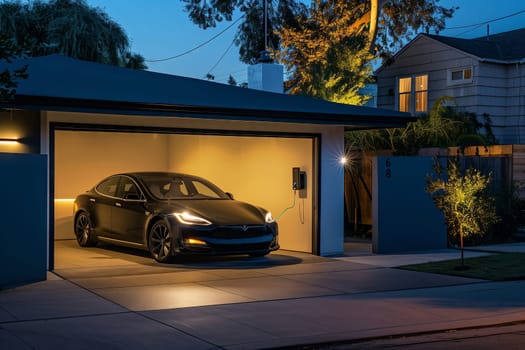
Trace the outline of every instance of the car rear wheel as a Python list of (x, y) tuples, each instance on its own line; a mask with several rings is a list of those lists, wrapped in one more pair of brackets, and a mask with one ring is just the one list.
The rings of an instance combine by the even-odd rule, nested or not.
[(157, 221), (150, 229), (148, 244), (149, 250), (153, 258), (157, 261), (162, 263), (166, 263), (172, 260), (173, 238), (171, 231), (168, 225), (163, 221)]
[(75, 234), (78, 244), (82, 247), (88, 247), (97, 245), (97, 240), (95, 236), (92, 231), (92, 227), (90, 219), (87, 213), (83, 212), (78, 214), (75, 221)]

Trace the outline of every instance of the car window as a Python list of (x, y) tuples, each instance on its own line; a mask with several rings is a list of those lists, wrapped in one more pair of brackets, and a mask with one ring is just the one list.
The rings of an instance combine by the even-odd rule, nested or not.
[(117, 197), (129, 200), (138, 200), (142, 199), (142, 195), (141, 192), (135, 183), (132, 179), (125, 176), (124, 175), (121, 179), (119, 189), (117, 193)]
[(183, 198), (189, 196), (189, 191), (184, 180), (180, 177), (170, 178), (165, 180), (161, 187), (161, 195), (165, 198)]
[(114, 176), (102, 181), (96, 188), (96, 191), (104, 195), (115, 197), (116, 195), (117, 190), (119, 181), (120, 180), (118, 176)]
[(175, 174), (157, 174), (155, 175), (145, 175), (142, 179), (144, 183), (153, 196), (159, 199), (228, 199), (230, 198), (214, 185), (198, 178)]
[(211, 198), (220, 198), (220, 196), (213, 190), (208, 186), (202, 182), (193, 180), (195, 181), (191, 181), (192, 184), (195, 189), (195, 195), (199, 196), (203, 196)]

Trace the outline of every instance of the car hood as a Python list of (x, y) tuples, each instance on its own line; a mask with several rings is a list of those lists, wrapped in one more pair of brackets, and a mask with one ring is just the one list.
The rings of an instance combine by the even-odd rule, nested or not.
[(165, 214), (170, 214), (176, 212), (182, 212), (186, 211), (191, 214), (199, 216), (208, 220), (217, 225), (261, 225), (265, 224), (265, 217), (266, 211), (250, 204), (239, 201), (231, 200), (181, 200), (177, 201), (173, 200), (165, 203), (159, 209)]

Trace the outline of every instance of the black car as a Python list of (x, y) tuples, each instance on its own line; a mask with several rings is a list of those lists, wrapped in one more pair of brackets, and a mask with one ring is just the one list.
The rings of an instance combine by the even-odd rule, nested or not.
[(137, 172), (113, 175), (103, 180), (94, 187), (76, 198), (74, 204), (74, 232), (79, 245), (83, 247), (96, 245), (98, 241), (144, 249), (149, 251), (158, 262), (168, 262), (176, 255), (191, 254), (222, 255), (247, 254), (254, 256), (263, 256), (279, 248), (278, 239), (278, 227), (270, 212), (250, 204), (234, 200), (232, 195), (224, 192), (208, 181), (199, 177), (184, 174), (163, 172)]

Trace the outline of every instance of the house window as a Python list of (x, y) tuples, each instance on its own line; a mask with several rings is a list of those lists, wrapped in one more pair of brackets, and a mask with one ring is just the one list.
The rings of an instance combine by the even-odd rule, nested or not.
[(419, 113), (428, 111), (427, 105), (428, 103), (428, 75), (417, 75), (419, 76), (400, 78), (398, 81), (398, 110), (404, 112), (414, 112)]
[(410, 102), (411, 92), (412, 78), (408, 77), (410, 78), (403, 78), (399, 79), (399, 110), (403, 112), (409, 112), (410, 110)]
[(473, 78), (472, 75), (472, 67), (467, 67), (469, 68), (457, 68), (448, 70), (448, 74), (447, 79), (449, 85), (462, 84), (467, 83), (471, 83)]

